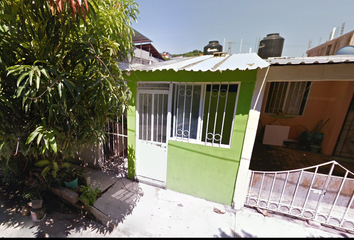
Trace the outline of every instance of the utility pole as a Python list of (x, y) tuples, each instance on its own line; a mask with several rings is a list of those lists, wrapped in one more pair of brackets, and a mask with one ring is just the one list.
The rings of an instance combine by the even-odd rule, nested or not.
[(241, 38), (240, 49), (239, 53), (241, 53), (242, 49), (242, 40)]
[(232, 45), (230, 44), (234, 44), (234, 42), (228, 41), (228, 45), (229, 43), (228, 48), (228, 54), (232, 55), (231, 54), (231, 49)]

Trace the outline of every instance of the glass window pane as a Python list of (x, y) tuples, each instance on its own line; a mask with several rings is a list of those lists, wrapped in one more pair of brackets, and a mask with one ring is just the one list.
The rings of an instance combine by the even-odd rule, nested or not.
[(139, 139), (141, 140), (143, 139), (142, 135), (143, 136), (143, 110), (142, 112), (144, 102), (143, 101), (143, 96), (144, 96), (143, 94), (139, 94), (139, 104), (138, 108), (139, 116)]
[(158, 132), (160, 128), (159, 127), (159, 112), (161, 111), (160, 108), (159, 104), (160, 98), (160, 94), (155, 94), (154, 97), (154, 111), (153, 115), (154, 119), (154, 128), (153, 137), (153, 141), (158, 141), (158, 137), (159, 133)]
[(229, 143), (232, 130), (232, 124), (234, 117), (234, 111), (236, 102), (238, 85), (234, 84), (233, 85), (221, 84), (214, 84), (213, 86), (207, 85), (205, 97), (205, 103), (203, 124), (202, 141), (208, 142), (214, 144), (224, 144), (228, 145)]
[(201, 85), (182, 84), (177, 86), (177, 94), (176, 99), (177, 97), (176, 114), (176, 136), (180, 138), (193, 139), (197, 138), (198, 121), (199, 113), (199, 109), (201, 90)]
[(166, 143), (167, 125), (167, 119), (168, 101), (168, 94), (163, 94), (161, 105), (162, 109), (161, 114), (161, 118), (162, 126), (161, 131), (160, 131), (162, 136), (161, 137), (161, 142)]
[[(207, 84), (203, 86), (203, 84), (178, 84), (174, 85), (173, 94), (172, 118), (175, 122), (171, 125), (172, 127), (171, 136), (175, 137), (178, 140), (196, 140), (200, 142), (208, 142), (216, 146), (225, 145), (229, 145), (232, 129), (238, 88), (238, 84), (221, 84)], [(201, 106), (204, 109), (202, 113), (200, 112)], [(198, 129), (203, 132), (198, 133)], [(203, 100), (201, 99), (203, 95)]]
[(146, 99), (146, 103), (145, 108), (147, 109), (146, 114), (146, 136), (145, 140), (151, 141), (152, 122), (152, 94), (146, 94), (147, 98)]

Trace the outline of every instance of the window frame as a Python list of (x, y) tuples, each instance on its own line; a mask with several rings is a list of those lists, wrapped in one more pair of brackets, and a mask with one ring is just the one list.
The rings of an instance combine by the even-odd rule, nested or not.
[[(290, 87), (292, 83), (306, 83), (304, 92), (298, 110), (299, 114), (290, 114), (283, 112), (285, 113), (281, 116), (292, 117), (296, 117), (303, 116), (305, 112), (307, 105), (309, 97), (313, 83), (312, 81), (270, 81), (267, 93), (267, 97), (265, 98), (265, 102), (264, 106), (263, 113), (266, 114), (273, 116), (280, 116), (280, 114), (279, 113), (271, 112), (267, 109), (268, 103), (270, 97), (272, 97), (271, 90), (271, 84), (280, 83), (286, 83), (288, 84), (285, 91), (286, 91), (283, 102), (281, 108), (282, 112), (284, 109), (289, 103), (289, 95)], [(300, 114), (301, 106), (304, 105), (301, 113)], [(306, 90), (307, 91), (307, 95), (305, 95)], [(302, 102), (305, 101), (303, 105)], [(279, 111), (279, 106), (278, 109)]]
[[(233, 132), (238, 102), (241, 86), (241, 82), (236, 82), (174, 82), (172, 85), (172, 90), (173, 94), (172, 98), (171, 115), (171, 131), (169, 136), (169, 140), (177, 141), (216, 147), (226, 148), (230, 148), (232, 142)], [(207, 87), (209, 84), (211, 88), (210, 91), (211, 93), (213, 89), (213, 86), (217, 85), (221, 91), (221, 85), (227, 85), (228, 90), (227, 95), (230, 92), (229, 87), (231, 85), (236, 85), (237, 89), (234, 103), (233, 107), (232, 116), (230, 135), (229, 137), (228, 144), (221, 144), (221, 138), (219, 143), (215, 142), (208, 142), (206, 137), (208, 132), (205, 126), (205, 135), (203, 140), (204, 117), (206, 101)], [(196, 86), (201, 86), (201, 91), (199, 103), (198, 119), (197, 126), (197, 130), (196, 139), (187, 138), (176, 136), (176, 118), (178, 118), (178, 108), (176, 108), (177, 103), (177, 99), (176, 94), (178, 90), (178, 85), (183, 86), (192, 85), (192, 87)], [(214, 122), (214, 130), (213, 134), (215, 135), (216, 117), (214, 114), (215, 119)], [(226, 117), (222, 123), (222, 131), (227, 119)], [(226, 113), (227, 99), (225, 101), (224, 114)], [(210, 99), (211, 99), (211, 94), (209, 95)], [(218, 109), (216, 113), (217, 116)], [(185, 123), (183, 121), (182, 125)], [(210, 113), (210, 110), (207, 112)]]

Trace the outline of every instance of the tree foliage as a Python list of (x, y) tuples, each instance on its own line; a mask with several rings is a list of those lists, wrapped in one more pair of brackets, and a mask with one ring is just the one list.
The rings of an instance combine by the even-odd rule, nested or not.
[(187, 57), (191, 57), (203, 55), (203, 52), (199, 50), (193, 50), (193, 51), (181, 54), (172, 54), (173, 57), (180, 56)]
[(105, 140), (105, 125), (124, 111), (130, 97), (129, 92), (116, 61), (126, 59), (132, 52), (131, 22), (136, 20), (139, 14), (136, 3), (131, 0), (21, 0), (1, 0), (0, 6), (0, 160), (10, 161), (26, 161), (24, 168), (31, 162), (36, 162), (41, 159), (49, 159), (54, 162), (64, 158), (72, 157), (85, 146)]

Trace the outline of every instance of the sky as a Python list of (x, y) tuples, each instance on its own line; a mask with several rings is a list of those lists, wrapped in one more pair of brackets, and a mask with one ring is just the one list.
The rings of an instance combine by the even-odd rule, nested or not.
[(181, 54), (196, 50), (202, 51), (209, 41), (218, 41), (223, 46), (226, 53), (231, 42), (231, 54), (255, 52), (261, 40), (271, 33), (277, 33), (284, 38), (284, 44), (282, 56), (291, 57), (300, 57), (305, 56), (309, 46), (312, 48), (329, 40), (332, 31), (336, 27), (337, 38), (344, 23), (344, 34), (354, 30), (354, 0), (230, 0), (134, 0), (139, 5), (140, 17), (130, 26), (151, 40), (153, 45), (160, 53), (165, 52), (172, 54)]

